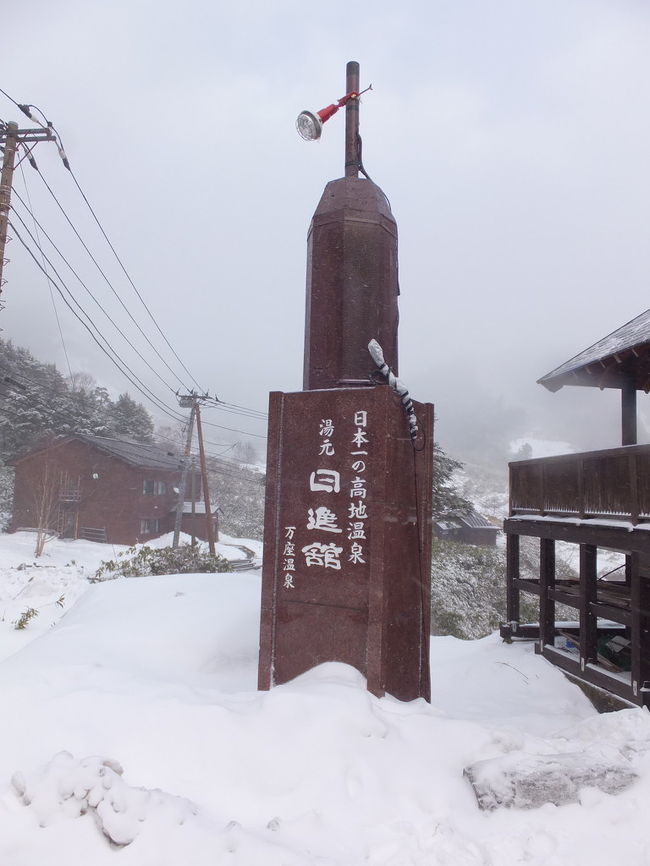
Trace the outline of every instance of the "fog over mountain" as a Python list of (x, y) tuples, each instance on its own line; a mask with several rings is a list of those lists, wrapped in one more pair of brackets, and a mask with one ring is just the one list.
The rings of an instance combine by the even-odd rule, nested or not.
[[(72, 169), (137, 287), (174, 350), (200, 386), (236, 405), (265, 410), (269, 391), (301, 388), (306, 231), (325, 183), (343, 173), (343, 117), (331, 118), (318, 145), (305, 144), (295, 132), (294, 119), (303, 107), (316, 111), (344, 94), (346, 60), (360, 61), (362, 87), (373, 84), (360, 109), (365, 168), (389, 197), (400, 231), (400, 372), (415, 397), (436, 403), (439, 438), (446, 449), (461, 456), (483, 446), (505, 454), (508, 440), (528, 433), (571, 440), (580, 448), (618, 443), (618, 394), (575, 388), (548, 395), (535, 380), (648, 307), (650, 183), (646, 159), (650, 148), (650, 7), (639, 0), (480, 0), (346, 3), (249, 2), (97, 2), (28, 0), (5, 9), (2, 87), (15, 101), (39, 106), (61, 134)], [(196, 386), (163, 339), (110, 251), (53, 144), (40, 143), (34, 151), (40, 170), (128, 308), (174, 373), (155, 354), (86, 254), (40, 177), (25, 162), (15, 171), (15, 188), (102, 304), (158, 373), (158, 379), (115, 330), (40, 234), (43, 247), (115, 351), (170, 410), (177, 410), (174, 390)], [(47, 282), (14, 233), (3, 288), (2, 335), (66, 372), (67, 364)], [(145, 400), (108, 360), (53, 291), (70, 367)], [(263, 421), (212, 409), (211, 422), (264, 436)], [(28, 123), (11, 101), (0, 94), (0, 118)], [(640, 397), (641, 441), (647, 441), (647, 398)], [(15, 198), (15, 208), (34, 233), (28, 210)]]

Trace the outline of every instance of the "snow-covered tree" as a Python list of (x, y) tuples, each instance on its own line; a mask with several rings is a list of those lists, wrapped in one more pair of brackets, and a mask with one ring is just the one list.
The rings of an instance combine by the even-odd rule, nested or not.
[(153, 442), (154, 425), (151, 416), (142, 404), (138, 403), (125, 392), (112, 405), (109, 412), (109, 425), (112, 435), (121, 436), (127, 436), (140, 442), (149, 443)]
[(434, 519), (450, 513), (469, 513), (473, 507), (471, 502), (462, 495), (454, 481), (454, 473), (463, 467), (462, 463), (448, 456), (438, 443), (434, 443), (433, 472), (433, 488), (432, 511)]

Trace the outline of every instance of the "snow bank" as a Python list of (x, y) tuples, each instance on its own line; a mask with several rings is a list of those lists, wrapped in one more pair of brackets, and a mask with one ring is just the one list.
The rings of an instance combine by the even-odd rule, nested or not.
[[(470, 643), (442, 637), (432, 640), (433, 704), (373, 698), (358, 671), (337, 663), (325, 664), (268, 693), (256, 692), (260, 579), (256, 573), (147, 577), (93, 585), (56, 624), (0, 664), (0, 686), (5, 710), (0, 717), (0, 860), (3, 866), (67, 866), (71, 863), (114, 864), (116, 855), (124, 866), (206, 866), (224, 862), (239, 866), (358, 866), (377, 863), (386, 866), (486, 866), (580, 864), (643, 863), (650, 855), (642, 830), (650, 801), (650, 715), (639, 709), (599, 717), (579, 690), (526, 644), (505, 645), (494, 636)], [(618, 796), (583, 787), (577, 804), (482, 813), (462, 769), (475, 762), (513, 755), (582, 754), (587, 761), (607, 747), (618, 748), (640, 779)], [(109, 807), (129, 842), (116, 851), (93, 816), (90, 792), (85, 812), (84, 792), (105, 763), (125, 786)], [(71, 785), (81, 795), (82, 809), (68, 802)], [(25, 793), (43, 804), (43, 812), (24, 804)], [(84, 756), (109, 756), (115, 764), (96, 758), (84, 764)]]

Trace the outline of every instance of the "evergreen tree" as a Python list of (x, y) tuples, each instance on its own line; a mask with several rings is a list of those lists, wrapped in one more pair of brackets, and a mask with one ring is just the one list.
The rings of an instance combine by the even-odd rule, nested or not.
[(434, 519), (453, 513), (468, 514), (474, 509), (472, 503), (461, 494), (453, 478), (455, 472), (463, 468), (462, 463), (448, 456), (438, 443), (434, 443), (433, 470), (433, 485), (432, 514)]
[(151, 442), (153, 437), (153, 421), (146, 409), (127, 394), (123, 394), (113, 404), (106, 389), (96, 384), (92, 376), (86, 373), (76, 373), (67, 381), (54, 366), (38, 362), (29, 351), (0, 339), (0, 460), (10, 458), (30, 449), (40, 442), (56, 436), (79, 433), (102, 436), (126, 436), (144, 442)]
[(111, 430), (111, 435), (120, 436), (126, 436), (140, 442), (147, 443), (153, 443), (154, 426), (151, 416), (145, 408), (130, 397), (127, 392), (119, 396), (117, 401), (112, 404), (109, 413), (109, 426)]

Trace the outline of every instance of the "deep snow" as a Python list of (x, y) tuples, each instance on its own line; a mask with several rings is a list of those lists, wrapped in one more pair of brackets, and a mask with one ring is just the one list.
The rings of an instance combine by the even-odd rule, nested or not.
[[(51, 543), (43, 561), (53, 568), (15, 570), (22, 557), (32, 561), (20, 536), (0, 536), (0, 605), (12, 610), (0, 624), (0, 692), (3, 698), (0, 732), (0, 860), (1, 866), (69, 866), (73, 863), (176, 866), (224, 863), (269, 866), (384, 864), (388, 866), (568, 865), (650, 864), (650, 846), (643, 836), (650, 797), (650, 716), (637, 708), (599, 717), (581, 692), (526, 644), (504, 645), (495, 635), (472, 643), (444, 637), (432, 639), (432, 705), (369, 696), (362, 675), (346, 665), (328, 663), (269, 693), (256, 692), (260, 576), (252, 572), (125, 579), (89, 586), (84, 579), (111, 550), (85, 542)], [(505, 755), (581, 754), (589, 762), (614, 753), (641, 776), (628, 791), (612, 796), (585, 787), (577, 804), (481, 812), (462, 768), (473, 762)], [(45, 604), (65, 593), (65, 609), (50, 604), (20, 633), (10, 623), (21, 604)], [(102, 831), (102, 822), (133, 841), (115, 848)]]

